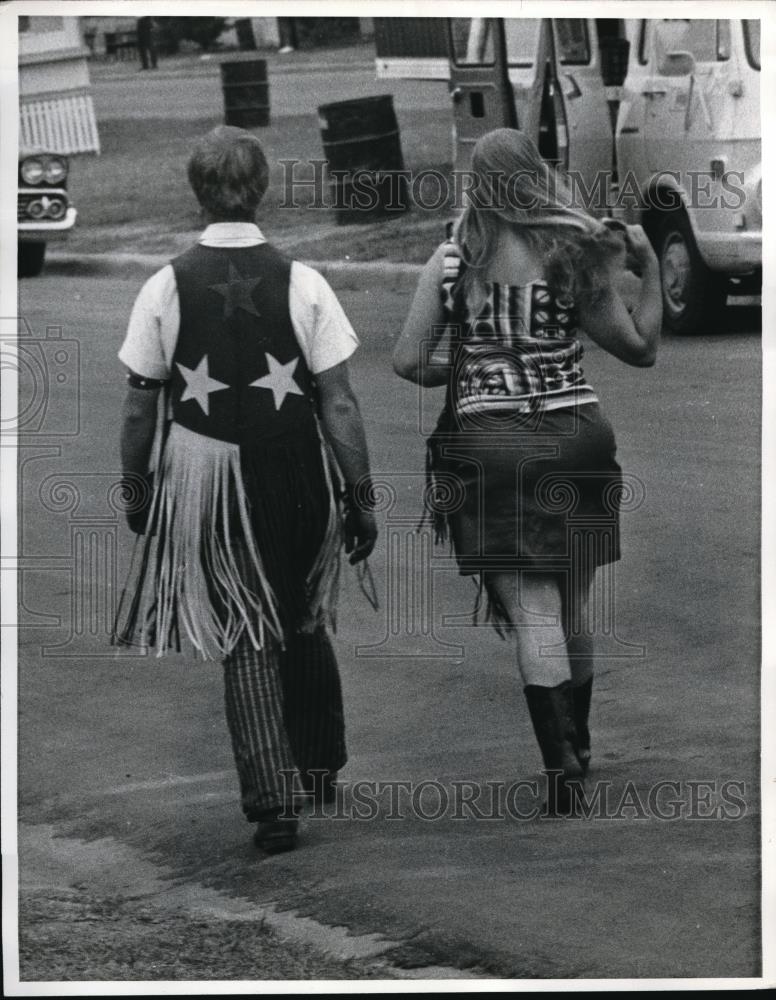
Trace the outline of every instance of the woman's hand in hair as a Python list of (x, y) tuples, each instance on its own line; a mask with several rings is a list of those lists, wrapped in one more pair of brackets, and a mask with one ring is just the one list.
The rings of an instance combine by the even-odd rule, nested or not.
[(637, 224), (626, 226), (626, 236), (629, 253), (635, 258), (641, 269), (644, 269), (651, 265), (658, 266), (657, 258), (650, 242), (642, 226)]
[(641, 257), (641, 277), (637, 278), (621, 266), (617, 267), (613, 261), (608, 273), (608, 280), (595, 295), (584, 297), (578, 304), (580, 325), (592, 340), (612, 355), (633, 366), (648, 367), (654, 365), (662, 324), (662, 296), (659, 268), (647, 240), (640, 227), (632, 227), (641, 231), (633, 237)]

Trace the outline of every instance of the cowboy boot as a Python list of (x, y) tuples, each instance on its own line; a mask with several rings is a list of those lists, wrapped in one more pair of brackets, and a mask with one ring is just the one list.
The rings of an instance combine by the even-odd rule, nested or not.
[(572, 688), (572, 694), (577, 737), (577, 756), (586, 776), (589, 767), (591, 755), (591, 742), (588, 724), (591, 700), (593, 679), (592, 676), (581, 685)]
[(546, 806), (546, 815), (562, 816), (573, 813), (575, 804), (582, 790), (584, 771), (576, 752), (577, 740), (571, 684), (568, 680), (552, 688), (529, 684), (524, 689), (529, 712), (546, 770), (554, 774), (548, 774), (548, 796)]

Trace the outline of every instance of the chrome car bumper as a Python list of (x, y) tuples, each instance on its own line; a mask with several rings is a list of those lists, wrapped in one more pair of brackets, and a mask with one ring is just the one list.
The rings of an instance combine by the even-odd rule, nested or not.
[(77, 210), (71, 205), (67, 210), (64, 218), (57, 221), (37, 221), (17, 222), (18, 239), (22, 241), (35, 242), (47, 242), (51, 240), (64, 239), (75, 224), (77, 217)]
[(762, 266), (762, 231), (741, 232), (734, 233), (696, 233), (696, 242), (702, 258), (711, 270), (733, 275), (749, 273)]

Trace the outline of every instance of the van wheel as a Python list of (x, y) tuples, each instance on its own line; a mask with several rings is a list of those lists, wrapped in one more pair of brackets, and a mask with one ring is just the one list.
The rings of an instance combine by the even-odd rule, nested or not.
[(723, 276), (710, 271), (699, 254), (687, 216), (683, 211), (675, 211), (662, 218), (656, 233), (656, 250), (659, 262), (662, 288), (664, 325), (675, 333), (683, 335), (710, 333), (719, 326), (727, 296), (727, 284)]
[(32, 277), (37, 276), (41, 273), (44, 263), (46, 246), (45, 242), (20, 242), (18, 245), (18, 256), (17, 273), (18, 277)]

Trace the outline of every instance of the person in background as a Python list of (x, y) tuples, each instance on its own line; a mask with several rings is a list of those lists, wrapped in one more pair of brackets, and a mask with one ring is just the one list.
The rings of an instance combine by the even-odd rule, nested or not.
[[(299, 823), (291, 808), (301, 788), (327, 802), (334, 798), (337, 773), (347, 760), (339, 670), (327, 631), (334, 614), (342, 541), (352, 564), (366, 559), (376, 542), (376, 523), (369, 505), (369, 461), (364, 429), (346, 364), (359, 342), (329, 284), (316, 271), (286, 257), (265, 240), (254, 219), (268, 184), (268, 166), (257, 137), (241, 129), (220, 125), (197, 142), (188, 165), (188, 177), (209, 224), (197, 243), (148, 280), (136, 300), (119, 356), (129, 372), (121, 435), (122, 462), (127, 490), (140, 490), (128, 521), (135, 532), (144, 532), (139, 566), (127, 589), (132, 601), (116, 628), (116, 641), (155, 645), (158, 655), (177, 649), (182, 632), (205, 659), (223, 659), (226, 711), (246, 818), (257, 823), (256, 843), (270, 853), (295, 847)], [(157, 403), (163, 392), (162, 438), (157, 436)]]
[(289, 54), (295, 51), (298, 47), (298, 37), (297, 32), (296, 19), (292, 17), (277, 17), (279, 37), (279, 54)]
[[(622, 487), (613, 430), (581, 368), (581, 331), (627, 365), (653, 365), (663, 316), (658, 263), (641, 226), (622, 227), (618, 235), (574, 205), (562, 177), (543, 160), (532, 140), (515, 129), (497, 129), (478, 139), (472, 155), (473, 192), (454, 233), (427, 262), (394, 354), (394, 368), (400, 376), (425, 386), (447, 385), (446, 405), (428, 448), (432, 477), (443, 477), (460, 492), (460, 503), (446, 512), (432, 509), (439, 539), (449, 531), (461, 573), (478, 576), (489, 600), (489, 618), (512, 634), (530, 716), (550, 782), (547, 811), (564, 815), (574, 808), (591, 758), (589, 720), (595, 655), (587, 616), (591, 583), (597, 567), (619, 560), (619, 499)], [(618, 292), (627, 254), (641, 273), (640, 292), (631, 315)], [(432, 353), (446, 331), (450, 339), (449, 357), (440, 360)]]
[(157, 54), (154, 36), (154, 18), (150, 16), (145, 16), (137, 19), (137, 23), (136, 28), (138, 49), (141, 61), (141, 70), (157, 69)]

